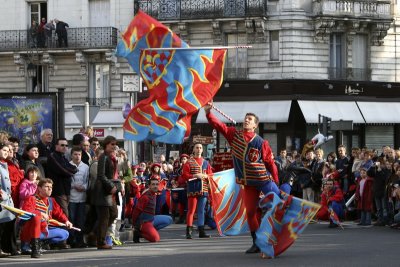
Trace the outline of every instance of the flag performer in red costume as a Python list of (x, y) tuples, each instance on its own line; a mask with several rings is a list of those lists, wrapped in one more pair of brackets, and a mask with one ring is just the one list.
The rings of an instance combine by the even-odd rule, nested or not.
[(258, 253), (260, 250), (255, 243), (256, 239), (256, 232), (259, 227), (259, 222), (257, 218), (257, 209), (261, 191), (265, 196), (268, 192), (273, 192), (279, 196), (280, 192), (277, 185), (279, 182), (278, 177), (278, 173), (270, 146), (268, 141), (256, 134), (254, 130), (258, 127), (259, 119), (254, 113), (247, 113), (244, 119), (242, 130), (238, 130), (234, 127), (229, 127), (224, 124), (214, 115), (210, 111), (212, 107), (212, 103), (208, 103), (204, 108), (209, 123), (226, 138), (230, 145), (232, 154), (236, 178), (236, 183), (243, 185), (244, 190), (244, 194), (243, 198), (246, 209), (246, 213), (249, 226), (253, 240), (253, 245), (245, 253)]

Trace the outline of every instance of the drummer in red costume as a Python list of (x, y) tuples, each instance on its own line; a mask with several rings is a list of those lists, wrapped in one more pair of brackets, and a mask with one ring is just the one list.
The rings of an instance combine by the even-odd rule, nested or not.
[(67, 228), (72, 228), (72, 224), (68, 219), (61, 208), (55, 200), (51, 197), (53, 181), (48, 178), (46, 178), (39, 181), (36, 194), (27, 198), (22, 207), (23, 210), (36, 214), (36, 216), (26, 222), (23, 226), (26, 232), (30, 234), (32, 251), (31, 256), (33, 258), (40, 258), (39, 245), (39, 240), (49, 240), (51, 244), (54, 243), (59, 243), (65, 241), (69, 235), (68, 231), (57, 227), (49, 227), (49, 219), (55, 219), (60, 222), (65, 224)]
[(192, 239), (193, 221), (194, 214), (197, 206), (197, 222), (200, 238), (207, 238), (211, 237), (204, 232), (205, 208), (207, 202), (209, 182), (208, 180), (213, 174), (210, 164), (202, 157), (203, 147), (201, 143), (196, 143), (193, 148), (193, 156), (184, 164), (181, 178), (187, 181), (188, 210), (186, 220), (187, 227), (186, 232), (186, 239)]
[(259, 227), (259, 222), (257, 218), (257, 210), (260, 193), (266, 194), (270, 192), (275, 192), (279, 197), (280, 193), (277, 183), (279, 185), (278, 172), (274, 160), (272, 152), (268, 142), (254, 132), (257, 127), (260, 119), (253, 113), (247, 113), (245, 116), (242, 130), (238, 130), (234, 127), (228, 127), (210, 112), (212, 106), (207, 104), (204, 108), (209, 123), (226, 138), (230, 145), (232, 154), (236, 178), (236, 183), (243, 185), (244, 191), (244, 202), (246, 209), (247, 219), (253, 240), (253, 244), (251, 248), (246, 251), (246, 253), (258, 253), (260, 250), (255, 243), (256, 237), (256, 231)]

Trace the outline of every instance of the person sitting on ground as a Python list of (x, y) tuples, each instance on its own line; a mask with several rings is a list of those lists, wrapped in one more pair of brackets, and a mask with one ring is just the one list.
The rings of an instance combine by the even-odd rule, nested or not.
[(31, 251), (31, 258), (40, 258), (39, 240), (49, 240), (50, 244), (55, 244), (66, 241), (69, 235), (67, 230), (55, 227), (49, 225), (49, 221), (54, 218), (59, 222), (64, 224), (67, 228), (71, 229), (73, 226), (57, 202), (51, 196), (53, 185), (53, 181), (47, 177), (39, 181), (37, 188), (37, 193), (33, 196), (28, 197), (24, 203), (22, 209), (37, 215), (25, 222), (24, 227), (30, 235), (32, 253)]
[(329, 209), (331, 208), (338, 218), (342, 218), (344, 210), (343, 209), (343, 203), (344, 199), (342, 191), (339, 187), (334, 186), (334, 179), (328, 179), (323, 186), (323, 191), (321, 195), (321, 207), (316, 215), (316, 219), (321, 220), (329, 220), (330, 222), (329, 227), (333, 228), (338, 226), (330, 219), (330, 213)]
[(156, 195), (158, 191), (159, 184), (159, 180), (154, 176), (149, 179), (149, 189), (144, 192), (139, 199), (137, 204), (134, 209), (132, 217), (132, 221), (134, 226), (133, 235), (133, 243), (140, 243), (139, 238), (142, 237), (151, 242), (158, 242), (160, 238), (158, 231), (159, 230), (166, 227), (172, 223), (172, 218), (167, 215), (155, 215), (156, 205)]

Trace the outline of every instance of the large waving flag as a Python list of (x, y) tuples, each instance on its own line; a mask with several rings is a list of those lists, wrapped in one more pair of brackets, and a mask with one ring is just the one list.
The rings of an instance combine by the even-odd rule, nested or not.
[(167, 27), (143, 12), (139, 11), (123, 34), (122, 38), (117, 47), (117, 55), (126, 58), (134, 70), (140, 74), (149, 90), (150, 96), (136, 105), (129, 114), (124, 124), (124, 138), (136, 141), (151, 140), (174, 144), (182, 143), (185, 137), (190, 135), (191, 116), (212, 99), (221, 86), (226, 53), (226, 49), (197, 49), (191, 48)]
[[(13, 214), (21, 220), (27, 221), (28, 220), (35, 216), (35, 214), (33, 213), (28, 212), (24, 210), (20, 209), (10, 206), (4, 204), (0, 204), (2, 208), (4, 208)], [(1, 208), (0, 209), (1, 212)]]
[(238, 235), (249, 231), (246, 214), (246, 210), (243, 201), (243, 189), (236, 183), (234, 169), (227, 170), (215, 173), (213, 179), (210, 179), (210, 193), (212, 202), (212, 206), (215, 214), (214, 218), (220, 235)]
[(321, 207), (319, 204), (303, 200), (281, 192), (282, 199), (277, 195), (273, 191), (260, 200), (260, 207), (267, 211), (262, 219), (262, 221), (260, 226), (256, 233), (257, 237), (256, 244), (265, 255), (272, 258), (277, 256), (289, 248), (303, 231)]

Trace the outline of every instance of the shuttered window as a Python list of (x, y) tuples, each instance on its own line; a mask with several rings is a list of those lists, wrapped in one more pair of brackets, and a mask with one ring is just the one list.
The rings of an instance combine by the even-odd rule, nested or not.
[(368, 126), (366, 127), (365, 136), (365, 142), (368, 149), (377, 149), (381, 150), (383, 145), (384, 146), (388, 146), (393, 147), (394, 145), (394, 127), (392, 126)]
[(110, 20), (110, 1), (108, 0), (90, 0), (89, 3), (89, 22), (90, 27), (106, 27), (111, 25)]

